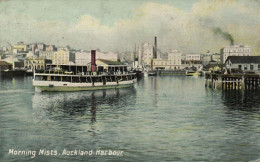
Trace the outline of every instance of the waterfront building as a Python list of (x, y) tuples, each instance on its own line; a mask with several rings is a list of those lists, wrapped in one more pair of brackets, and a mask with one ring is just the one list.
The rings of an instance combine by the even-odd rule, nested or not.
[(182, 60), (181, 62), (182, 53), (177, 50), (170, 50), (172, 51), (168, 52), (168, 58), (170, 66), (170, 69), (180, 69), (181, 67)]
[(70, 64), (75, 62), (75, 53), (70, 52), (67, 50), (62, 49), (60, 50), (59, 50), (55, 52), (54, 53), (52, 59), (52, 63), (55, 64)]
[(201, 61), (201, 57), (202, 59), (201, 54), (191, 53), (189, 54), (185, 54), (185, 58), (187, 58), (184, 60), (189, 61)]
[(78, 65), (86, 65), (91, 62), (91, 53), (89, 52), (76, 52), (75, 55), (75, 64)]
[[(86, 65), (91, 62), (91, 53), (89, 52), (76, 52), (75, 55), (75, 64), (78, 65)], [(97, 51), (96, 54), (96, 59), (100, 59), (113, 61), (117, 61), (118, 59), (118, 55), (116, 53), (110, 52), (103, 52)]]
[(9, 63), (5, 61), (0, 61), (0, 71), (9, 70), (13, 69), (12, 68), (12, 64)]
[[(118, 69), (121, 73), (127, 72), (125, 71), (129, 70), (127, 68), (128, 66), (123, 63), (118, 61), (114, 61), (102, 59), (97, 59), (96, 62), (96, 66), (97, 64), (98, 71), (114, 72), (117, 72)], [(117, 70), (115, 70), (116, 68)]]
[(182, 69), (201, 69), (203, 67), (202, 62), (202, 58), (201, 54), (190, 53), (188, 54), (183, 54), (182, 57)]
[(226, 61), (225, 64), (227, 69), (232, 70), (245, 71), (256, 71), (260, 72), (260, 56), (229, 56)]
[(12, 64), (12, 68), (15, 69), (16, 68), (15, 65), (18, 61), (19, 62), (21, 61), (17, 58), (11, 56), (9, 57), (8, 57), (4, 59), (1, 60), (4, 61), (10, 64)]
[(171, 69), (172, 65), (171, 67), (170, 60), (169, 59), (155, 58), (157, 59), (152, 59), (152, 70), (158, 69), (162, 69), (167, 70)]
[(209, 64), (220, 64), (221, 62), (220, 58), (220, 54), (216, 54), (218, 53), (214, 54), (207, 54), (201, 55), (202, 63), (203, 66), (205, 66)]
[(150, 69), (151, 69), (151, 66), (152, 60), (154, 56), (154, 50), (153, 45), (150, 44), (146, 42), (145, 43), (144, 42), (139, 50), (139, 57), (140, 63), (144, 65), (145, 68)]
[(35, 58), (29, 57), (31, 58), (26, 58), (24, 61), (24, 68), (28, 70), (33, 71), (34, 69), (37, 70), (45, 70), (46, 68), (46, 64), (50, 64), (51, 62), (51, 60), (48, 60), (44, 58)]
[(49, 59), (47, 60), (52, 60), (53, 56), (55, 52), (56, 51), (45, 50), (47, 51), (39, 51), (39, 57), (42, 58)]
[(220, 53), (222, 63), (225, 63), (226, 59), (230, 56), (249, 56), (253, 55), (251, 53), (251, 47), (246, 45), (245, 46), (243, 45), (231, 45), (221, 48)]
[(212, 60), (217, 62), (219, 65), (221, 62), (221, 58), (220, 54), (216, 54), (218, 53), (210, 55), (212, 56)]
[(202, 57), (202, 64), (203, 66), (208, 65), (211, 60), (212, 62), (212, 55), (210, 54), (206, 54), (202, 55), (201, 59)]
[(96, 59), (103, 59), (107, 60), (116, 61), (118, 60), (118, 54), (111, 52), (101, 52), (97, 51), (96, 55)]

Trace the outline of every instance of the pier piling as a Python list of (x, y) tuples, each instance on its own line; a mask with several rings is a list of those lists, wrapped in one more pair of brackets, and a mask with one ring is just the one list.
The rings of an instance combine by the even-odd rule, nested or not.
[(249, 90), (260, 89), (260, 75), (258, 74), (217, 74), (211, 73), (205, 75), (205, 87), (209, 87), (214, 89), (231, 90)]

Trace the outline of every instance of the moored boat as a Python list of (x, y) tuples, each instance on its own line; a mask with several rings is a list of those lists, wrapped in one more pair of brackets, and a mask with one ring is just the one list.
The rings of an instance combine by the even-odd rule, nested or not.
[(154, 71), (148, 71), (147, 74), (149, 76), (156, 76), (158, 74)]
[[(136, 74), (128, 70), (127, 66), (119, 63), (106, 64), (97, 66), (95, 58), (95, 51), (93, 50), (91, 51), (92, 57), (91, 65), (55, 65), (51, 64), (47, 65), (47, 69), (43, 71), (34, 71), (33, 86), (36, 87), (37, 91), (76, 91), (93, 90), (104, 89), (119, 88), (130, 87), (134, 85), (137, 81)], [(112, 61), (106, 61), (110, 63)], [(105, 62), (104, 60), (101, 61)]]
[(202, 76), (202, 72), (200, 71), (186, 71), (186, 76)]

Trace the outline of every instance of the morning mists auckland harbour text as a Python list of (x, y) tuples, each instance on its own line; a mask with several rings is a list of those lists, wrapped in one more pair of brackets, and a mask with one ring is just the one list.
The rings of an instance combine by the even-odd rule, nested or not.
[(25, 150), (9, 149), (8, 154), (8, 155), (19, 156), (31, 156), (29, 157), (34, 158), (37, 156), (123, 156), (124, 151), (118, 150), (103, 150), (99, 149), (95, 150), (91, 149), (92, 150), (83, 150), (77, 149), (73, 150), (63, 149), (63, 151), (53, 150), (41, 149), (37, 151), (35, 150)]

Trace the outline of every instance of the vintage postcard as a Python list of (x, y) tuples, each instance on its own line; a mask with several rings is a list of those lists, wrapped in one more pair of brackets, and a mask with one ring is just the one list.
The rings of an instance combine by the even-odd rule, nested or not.
[(0, 161), (6, 162), (13, 161), (256, 161), (260, 161), (260, 7), (260, 0), (113, 0), (0, 0)]

